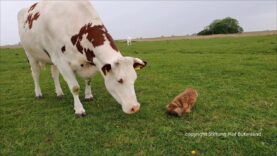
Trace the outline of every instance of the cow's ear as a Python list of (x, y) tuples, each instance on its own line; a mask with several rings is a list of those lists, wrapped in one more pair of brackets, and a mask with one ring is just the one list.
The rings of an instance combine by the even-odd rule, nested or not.
[(104, 75), (105, 75), (112, 70), (111, 68), (111, 64), (106, 64), (101, 68)]
[(134, 62), (133, 66), (135, 70), (139, 70), (143, 68), (147, 65), (147, 62), (142, 60), (138, 58), (134, 58)]

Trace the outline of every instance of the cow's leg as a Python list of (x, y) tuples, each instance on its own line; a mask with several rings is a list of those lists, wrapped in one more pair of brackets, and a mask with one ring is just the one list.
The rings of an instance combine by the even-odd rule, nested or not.
[(85, 100), (90, 101), (94, 100), (93, 99), (93, 97), (91, 89), (91, 80), (89, 79), (85, 79)]
[(60, 82), (59, 79), (59, 72), (56, 66), (54, 65), (51, 66), (51, 71), (52, 77), (54, 81), (55, 87), (55, 91), (58, 98), (62, 98), (64, 94), (61, 88)]
[(56, 65), (63, 77), (67, 83), (72, 94), (74, 99), (74, 106), (75, 114), (79, 117), (84, 116), (85, 114), (85, 109), (83, 107), (82, 103), (80, 102), (79, 95), (80, 88), (75, 76), (74, 72), (73, 72), (68, 63), (62, 60), (58, 60), (60, 61), (55, 61), (57, 62)]
[(40, 85), (39, 82), (40, 68), (38, 62), (29, 55), (28, 58), (31, 68), (33, 80), (34, 80), (35, 90), (35, 94), (36, 98), (40, 99), (41, 98), (43, 97), (41, 91)]

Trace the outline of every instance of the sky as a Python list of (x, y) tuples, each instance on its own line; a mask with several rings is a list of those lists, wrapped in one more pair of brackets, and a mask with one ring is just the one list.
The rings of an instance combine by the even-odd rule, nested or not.
[[(100, 16), (105, 25), (114, 39), (124, 39), (128, 36), (135, 38), (141, 37), (145, 38), (150, 37), (190, 35), (199, 32), (206, 26), (210, 24), (213, 20), (228, 17), (236, 18), (247, 33), (248, 31), (277, 30), (277, 0), (243, 0), (239, 1), (231, 0), (198, 0), (194, 1), (186, 0), (137, 0), (131, 1), (121, 0), (107, 0), (103, 1), (97, 0), (93, 0), (92, 3)], [(1, 11), (0, 36), (1, 34), (0, 45), (13, 44), (20, 43), (17, 26), (17, 13), (21, 8), (28, 7), (38, 1), (26, 0), (0, 0)]]

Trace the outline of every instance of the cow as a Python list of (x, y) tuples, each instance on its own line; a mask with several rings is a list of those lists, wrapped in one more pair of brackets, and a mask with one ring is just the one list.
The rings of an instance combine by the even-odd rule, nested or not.
[(79, 98), (80, 87), (76, 79), (76, 74), (85, 80), (85, 99), (89, 100), (93, 99), (90, 82), (92, 77), (98, 72), (100, 72), (104, 80), (105, 87), (115, 100), (121, 105), (123, 112), (130, 114), (137, 113), (140, 109), (140, 104), (137, 99), (134, 86), (137, 76), (135, 69), (141, 69), (146, 66), (146, 62), (138, 58), (123, 56), (118, 49), (112, 37), (104, 25), (96, 11), (89, 0), (75, 1), (48, 1), (44, 0), (34, 4), (28, 8), (24, 8), (18, 12), (18, 26), (20, 39), (30, 65), (35, 88), (35, 96), (40, 99), (42, 95), (39, 83), (40, 65), (50, 64), (52, 76), (55, 86), (56, 95), (61, 98), (64, 94), (59, 81), (59, 74), (61, 73), (69, 88), (73, 96), (74, 102), (74, 109), (77, 116), (81, 117), (86, 115), (85, 110)]
[(130, 46), (132, 43), (132, 39), (129, 35), (126, 40), (128, 46)]

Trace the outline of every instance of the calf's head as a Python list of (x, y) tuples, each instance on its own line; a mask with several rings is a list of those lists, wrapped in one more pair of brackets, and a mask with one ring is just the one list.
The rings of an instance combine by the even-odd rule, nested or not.
[(137, 58), (127, 57), (121, 57), (121, 58), (112, 64), (104, 64), (101, 69), (102, 74), (104, 77), (105, 85), (108, 91), (114, 98), (119, 104), (121, 104), (123, 112), (130, 114), (138, 112), (140, 108), (140, 104), (137, 100), (134, 85), (137, 78), (137, 74), (135, 70), (141, 69), (146, 66), (146, 62), (143, 61)]

